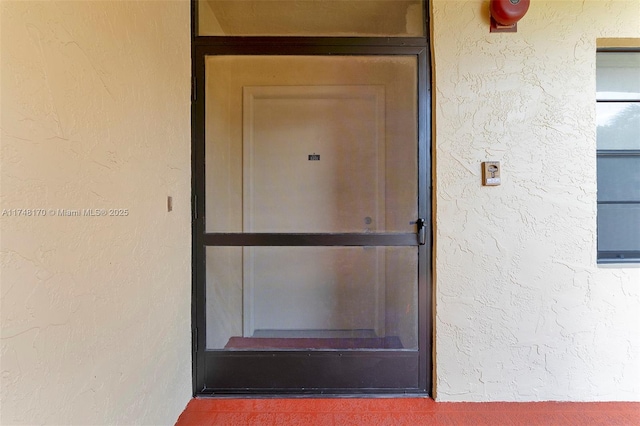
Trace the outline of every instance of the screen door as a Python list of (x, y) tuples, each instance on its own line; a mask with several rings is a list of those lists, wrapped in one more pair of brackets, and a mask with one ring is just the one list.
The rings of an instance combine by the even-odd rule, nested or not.
[(421, 73), (425, 73), (424, 50), (414, 49), (414, 54), (231, 54), (202, 50), (197, 60), (197, 93), (194, 109), (197, 127), (195, 144), (196, 248), (196, 374), (199, 393), (425, 393), (428, 373), (427, 268), (428, 231), (427, 227), (426, 154), (424, 93), (420, 96)]

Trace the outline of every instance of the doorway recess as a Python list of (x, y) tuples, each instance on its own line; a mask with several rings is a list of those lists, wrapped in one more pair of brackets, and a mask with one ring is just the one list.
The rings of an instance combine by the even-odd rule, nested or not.
[[(249, 36), (245, 20), (228, 16), (234, 3), (283, 4), (324, 2), (236, 2), (208, 0), (192, 2), (193, 44), (192, 160), (193, 212), (193, 379), (195, 395), (246, 395), (277, 394), (298, 395), (427, 394), (431, 386), (431, 189), (429, 55), (425, 18), (417, 31), (415, 13), (423, 17), (427, 6), (419, 1), (387, 2), (326, 2), (324, 12), (332, 14), (330, 3), (359, 14), (374, 13), (365, 7), (353, 9), (355, 4), (386, 3), (409, 8), (404, 26), (420, 36), (368, 34), (339, 37), (332, 34), (302, 35), (263, 34)], [(203, 36), (214, 27), (222, 34)]]

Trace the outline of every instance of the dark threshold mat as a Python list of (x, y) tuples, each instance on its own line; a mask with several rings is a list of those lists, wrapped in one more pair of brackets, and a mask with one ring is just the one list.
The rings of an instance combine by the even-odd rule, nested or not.
[(339, 349), (403, 349), (399, 336), (391, 336), (379, 338), (272, 338), (240, 337), (231, 337), (225, 347), (225, 349)]

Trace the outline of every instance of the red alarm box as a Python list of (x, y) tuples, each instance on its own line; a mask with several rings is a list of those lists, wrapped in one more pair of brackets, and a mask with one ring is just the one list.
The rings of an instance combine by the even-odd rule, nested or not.
[(530, 0), (490, 0), (491, 25), (490, 32), (517, 32), (517, 23), (527, 12), (530, 4)]

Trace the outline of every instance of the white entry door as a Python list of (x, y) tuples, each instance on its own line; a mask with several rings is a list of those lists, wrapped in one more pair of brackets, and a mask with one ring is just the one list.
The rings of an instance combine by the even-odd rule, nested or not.
[[(374, 232), (385, 227), (385, 87), (380, 85), (338, 86), (244, 86), (243, 115), (243, 212), (245, 232), (277, 233), (314, 232)], [(310, 248), (289, 247), (276, 250), (246, 247), (244, 259), (244, 294), (243, 313), (244, 335), (289, 335), (304, 331), (327, 335), (356, 335), (369, 331), (378, 336), (385, 336), (385, 264), (383, 251), (365, 247), (346, 253)], [(283, 262), (296, 267), (283, 267)]]

